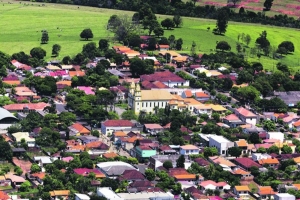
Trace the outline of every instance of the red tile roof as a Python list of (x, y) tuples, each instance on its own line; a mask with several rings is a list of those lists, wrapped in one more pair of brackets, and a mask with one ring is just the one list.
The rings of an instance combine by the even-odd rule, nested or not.
[(80, 134), (84, 134), (85, 135), (90, 134), (90, 131), (82, 125), (78, 123), (74, 123), (76, 124), (71, 125), (71, 127), (77, 130)]
[(242, 115), (246, 117), (256, 117), (256, 115), (250, 111), (242, 107), (239, 108), (235, 110), (237, 111), (237, 112)]
[(167, 81), (176, 82), (185, 82), (185, 80), (184, 79), (169, 71), (165, 71), (163, 72), (155, 72), (154, 74), (146, 75), (141, 75), (140, 77), (141, 81), (147, 80), (151, 82), (152, 81), (169, 82)]
[(236, 121), (240, 120), (235, 114), (231, 114), (227, 116), (223, 119), (225, 119), (229, 121)]
[(121, 180), (143, 180), (145, 179), (144, 175), (140, 172), (136, 170), (125, 170), (121, 176), (118, 178)]
[(108, 120), (103, 123), (106, 127), (132, 127), (133, 125), (133, 123), (128, 120)]
[(251, 159), (249, 158), (236, 158), (235, 161), (237, 163), (243, 167), (247, 168), (247, 169), (253, 166), (255, 166), (259, 168), (261, 168), (261, 165), (260, 165)]
[(75, 173), (79, 175), (86, 176), (87, 176), (91, 173), (94, 173), (96, 176), (96, 178), (104, 178), (106, 177), (105, 174), (104, 174), (99, 170), (95, 169), (81, 168), (77, 168), (73, 170), (74, 172)]
[(3, 191), (0, 191), (0, 200), (6, 200), (11, 198)]
[(193, 96), (192, 92), (189, 90), (185, 90), (187, 91), (184, 91), (186, 97), (189, 98)]
[(37, 177), (42, 180), (43, 179), (45, 178), (46, 174), (45, 172), (39, 172), (31, 174), (32, 177)]
[(196, 97), (203, 98), (208, 98), (211, 97), (207, 94), (203, 92), (196, 92), (195, 95)]
[(42, 110), (46, 107), (50, 105), (49, 104), (42, 102), (38, 102), (40, 103), (32, 103), (16, 104), (12, 104), (3, 106), (3, 108), (4, 108), (9, 111), (15, 111), (22, 110), (26, 107), (30, 110)]

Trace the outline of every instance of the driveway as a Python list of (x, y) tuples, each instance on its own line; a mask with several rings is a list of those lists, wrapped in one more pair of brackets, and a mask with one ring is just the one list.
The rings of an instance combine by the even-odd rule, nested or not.
[(115, 110), (116, 112), (119, 116), (121, 118), (122, 113), (127, 110), (124, 109), (119, 107), (115, 107)]

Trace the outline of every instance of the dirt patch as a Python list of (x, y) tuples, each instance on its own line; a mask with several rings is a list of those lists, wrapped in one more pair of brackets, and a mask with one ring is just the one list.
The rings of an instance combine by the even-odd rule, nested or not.
[(23, 175), (28, 172), (29, 172), (32, 164), (30, 161), (21, 160), (15, 157), (13, 157), (13, 161), (14, 165), (18, 166), (22, 169), (23, 173)]

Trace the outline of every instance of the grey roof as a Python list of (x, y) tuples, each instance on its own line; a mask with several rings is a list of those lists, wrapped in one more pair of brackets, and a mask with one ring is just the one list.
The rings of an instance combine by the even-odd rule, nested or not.
[(117, 76), (124, 77), (125, 75), (125, 74), (115, 69), (109, 69), (108, 71), (112, 74)]
[(111, 161), (113, 162), (108, 162), (98, 163), (97, 166), (99, 168), (106, 174), (109, 176), (117, 176), (122, 175), (125, 170), (137, 170), (136, 168), (129, 164), (124, 162), (118, 161)]
[(12, 118), (17, 119), (14, 115), (7, 110), (1, 107), (0, 108), (0, 120), (4, 119), (5, 118)]

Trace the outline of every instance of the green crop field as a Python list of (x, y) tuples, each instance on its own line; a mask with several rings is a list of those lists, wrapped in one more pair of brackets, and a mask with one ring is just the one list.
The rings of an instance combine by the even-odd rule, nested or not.
[[(82, 50), (82, 46), (88, 41), (81, 41), (79, 35), (84, 28), (91, 28), (95, 36), (91, 41), (98, 43), (99, 39), (104, 38), (111, 38), (114, 36), (106, 30), (106, 24), (110, 16), (114, 14), (125, 14), (132, 16), (133, 12), (106, 9), (67, 5), (55, 4), (46, 4), (43, 7), (41, 3), (10, 1), (10, 3), (6, 2), (2, 2), (0, 8), (0, 14), (1, 18), (0, 25), (2, 29), (0, 33), (0, 51), (12, 54), (21, 51), (28, 53), (34, 47), (40, 46), (47, 51), (47, 60), (51, 60), (51, 50), (53, 44), (60, 44), (62, 47), (58, 60), (67, 55), (73, 56)], [(179, 38), (183, 38), (183, 51), (188, 52), (194, 40), (197, 45), (197, 49), (199, 53), (210, 53), (215, 47), (217, 41), (225, 40), (229, 42), (234, 52), (236, 48), (237, 36), (240, 33), (250, 34), (252, 39), (249, 47), (255, 46), (255, 40), (263, 30), (266, 30), (272, 46), (277, 46), (281, 41), (289, 40), (293, 42), (295, 46), (295, 51), (293, 55), (289, 55), (279, 61), (287, 64), (295, 70), (300, 69), (299, 65), (300, 45), (300, 37), (299, 30), (286, 28), (258, 25), (260, 24), (246, 24), (229, 22), (228, 29), (225, 36), (214, 35), (211, 31), (215, 26), (215, 21), (213, 20), (190, 18), (184, 18), (183, 27), (172, 30), (165, 30), (165, 36), (167, 37), (172, 34)], [(265, 68), (272, 70), (274, 65), (280, 60), (273, 60), (269, 58), (261, 57), (260, 60), (263, 64)], [(41, 45), (40, 42), (41, 34), (41, 30), (47, 30), (49, 34), (49, 43)], [(248, 55), (248, 60), (253, 61), (259, 61), (257, 57), (252, 58)], [(158, 15), (160, 21), (168, 16)], [(212, 28), (207, 32), (207, 27)]]

